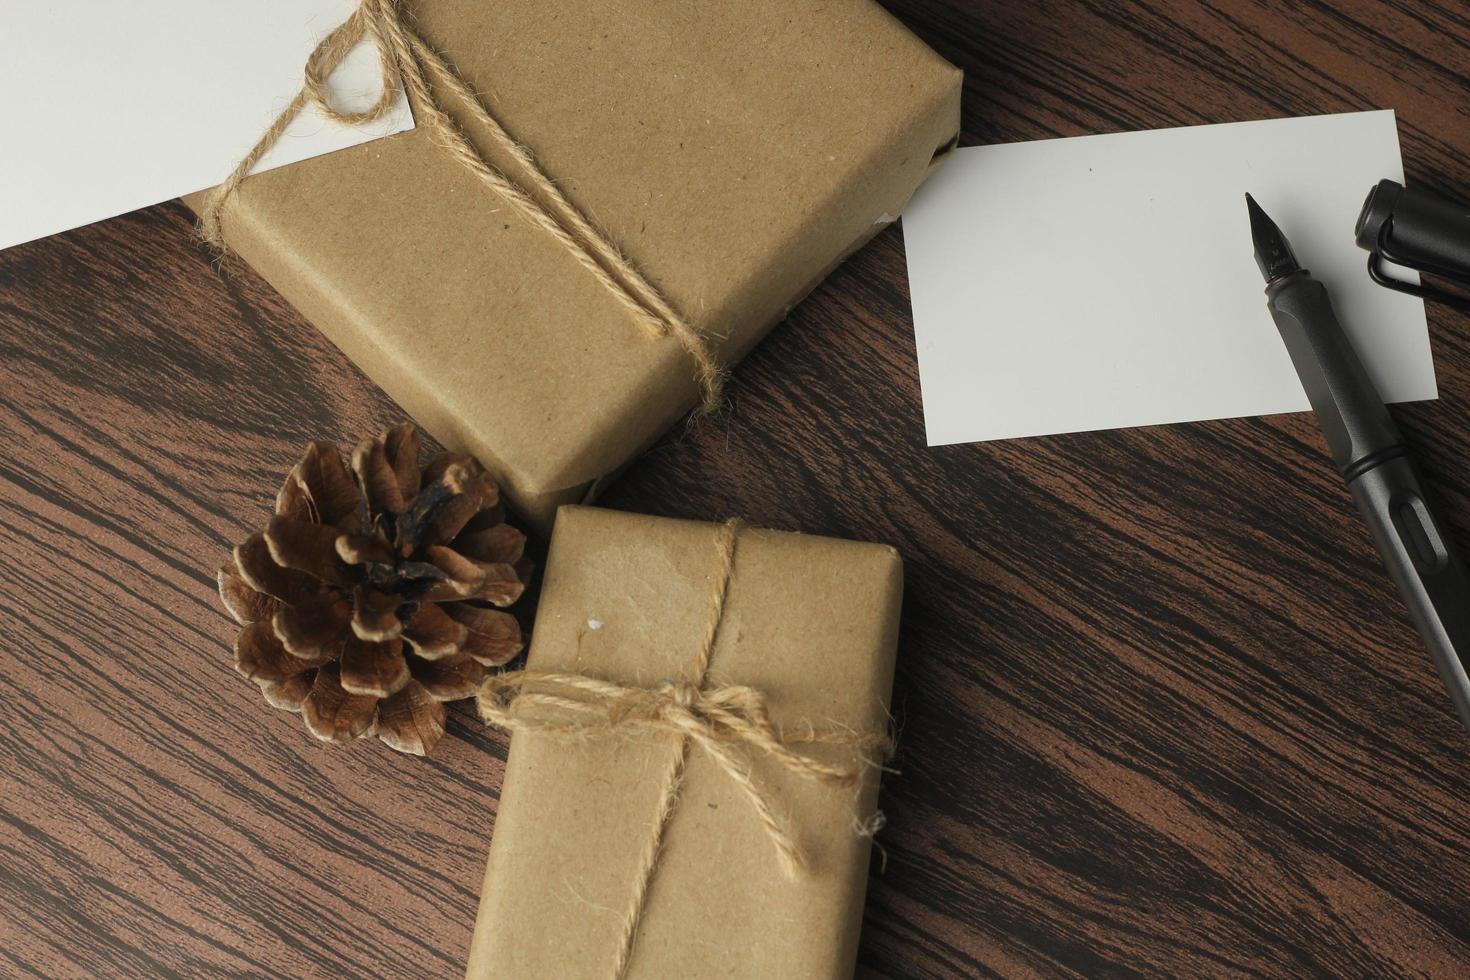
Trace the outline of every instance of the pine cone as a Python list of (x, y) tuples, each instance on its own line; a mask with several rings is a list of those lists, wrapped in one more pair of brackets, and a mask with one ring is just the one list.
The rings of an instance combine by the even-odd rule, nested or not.
[(522, 649), (522, 637), (516, 618), (491, 606), (508, 606), (521, 595), (529, 569), (522, 557), (524, 535), (504, 523), (497, 485), (471, 457), (443, 453), (419, 470), (420, 439), (407, 422), (357, 446), (349, 470), (335, 444), (315, 441), (287, 476), (268, 527), (246, 539), (218, 575), (221, 599), (243, 628), (235, 644), (236, 670), (257, 683), (272, 706), (301, 713), (310, 732), (325, 741), (346, 742), (374, 733), (396, 751), (427, 755), (444, 732), (445, 702), (474, 695), (488, 667), (504, 664)]

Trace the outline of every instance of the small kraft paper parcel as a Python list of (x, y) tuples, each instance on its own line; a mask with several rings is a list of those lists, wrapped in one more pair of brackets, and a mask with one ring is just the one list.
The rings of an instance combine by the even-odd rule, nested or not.
[(479, 693), (482, 718), (513, 732), (467, 971), (470, 980), (542, 980), (690, 978), (846, 980), (854, 971), (881, 770), (890, 750), (888, 708), (895, 663), (902, 592), (902, 561), (890, 546), (572, 506), (558, 515), (526, 669), (493, 675)]
[(871, 0), (570, 0), (500, 3), (471, 0), (368, 0), (311, 55), (302, 93), (282, 117), (309, 104), (342, 121), (371, 120), (375, 112), (333, 109), (332, 72), (349, 50), (372, 44), (383, 61), (385, 87), (408, 92), (414, 130), (243, 179), (285, 126), (273, 126), (228, 182), (188, 201), (200, 213), (206, 236), (238, 253), (448, 448), (473, 454), (494, 473), (515, 509), (545, 531), (558, 504), (583, 500), (692, 407), (719, 405), (722, 375), (838, 263), (893, 219), (957, 140), (961, 75)]

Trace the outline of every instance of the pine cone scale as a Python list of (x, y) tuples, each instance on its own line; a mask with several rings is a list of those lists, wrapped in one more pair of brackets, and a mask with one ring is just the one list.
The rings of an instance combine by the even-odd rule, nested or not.
[(318, 524), (341, 527), (347, 521), (355, 531), (360, 496), (358, 488), (346, 467), (336, 446), (329, 442), (317, 441), (309, 445), (306, 455), (298, 466), (298, 479), (313, 505), (315, 519)]
[(336, 742), (352, 741), (366, 734), (376, 722), (379, 698), (369, 695), (356, 695), (344, 689), (340, 682), (340, 670), (336, 664), (329, 664), (318, 669), (311, 689), (302, 700), (301, 709), (306, 726), (319, 739)]
[(467, 628), (465, 651), (484, 666), (499, 666), (514, 658), (522, 649), (522, 637), (518, 621), (508, 613), (467, 603), (456, 603), (445, 608), (445, 613)]
[(319, 515), (315, 504), (305, 486), (300, 474), (301, 468), (298, 463), (287, 475), (277, 496), (274, 511), (277, 516), (287, 517), (298, 520), (320, 523)]
[(511, 605), (523, 594), (525, 586), (516, 567), (509, 564), (482, 564), (485, 576), (477, 597), (498, 606), (503, 607)]
[(287, 651), (298, 658), (314, 663), (320, 663), (338, 656), (345, 637), (351, 613), (349, 604), (339, 596), (325, 591), (321, 595), (294, 606), (284, 605), (277, 610), (271, 620), (274, 632)]
[(277, 564), (272, 557), (263, 533), (257, 531), (235, 548), (233, 556), (239, 576), (249, 587), (287, 604), (299, 603), (315, 595), (321, 590), (321, 584), (306, 574)]
[(414, 660), (411, 668), (414, 680), (421, 684), (432, 698), (439, 701), (451, 701), (473, 696), (483, 680), (486, 672), (485, 668), (468, 655), (462, 655), (431, 661), (419, 659)]
[(524, 535), (510, 525), (498, 524), (481, 530), (465, 530), (453, 542), (454, 549), (469, 559), (492, 564), (512, 565), (522, 557), (525, 541)]
[(349, 581), (346, 564), (338, 555), (336, 542), (343, 535), (334, 527), (277, 516), (270, 521), (264, 535), (271, 558), (277, 565), (304, 573), (314, 578), (332, 585), (346, 585)]
[(237, 671), (249, 680), (281, 682), (303, 672), (312, 665), (290, 654), (276, 636), (271, 623), (262, 621), (250, 624), (238, 635), (235, 646), (235, 664)]
[(438, 660), (461, 652), (468, 638), (469, 630), (454, 619), (437, 603), (423, 603), (410, 619), (404, 631), (404, 637), (413, 647), (416, 654), (424, 660)]
[(363, 535), (342, 535), (336, 538), (334, 546), (338, 557), (347, 564), (371, 566), (393, 566), (394, 556), (391, 547), (380, 538)]
[(258, 621), (270, 619), (281, 604), (277, 599), (253, 588), (240, 576), (233, 561), (222, 567), (217, 574), (217, 582), (222, 602), (238, 624), (243, 626)]
[(421, 448), (421, 442), (416, 429), (410, 423), (403, 423), (390, 430), (384, 437), (385, 450), (389, 462), (395, 472), (403, 499), (407, 501), (417, 496), (421, 486), (418, 459)]
[(398, 476), (389, 462), (383, 440), (364, 440), (353, 454), (352, 467), (371, 511), (378, 513), (398, 515), (405, 509), (406, 504)]
[(385, 642), (367, 642), (353, 637), (348, 639), (344, 646), (340, 663), (340, 684), (349, 693), (385, 698), (397, 693), (408, 681), (410, 676), (403, 652), (403, 641), (398, 639)]
[(268, 703), (277, 709), (299, 712), (305, 698), (312, 688), (316, 673), (314, 668), (303, 673), (279, 682), (260, 682), (259, 686)]
[(394, 696), (381, 702), (379, 707), (378, 736), (393, 749), (411, 754), (426, 755), (442, 736), (445, 730), (446, 713), (443, 704), (432, 698), (418, 682), (411, 682)]

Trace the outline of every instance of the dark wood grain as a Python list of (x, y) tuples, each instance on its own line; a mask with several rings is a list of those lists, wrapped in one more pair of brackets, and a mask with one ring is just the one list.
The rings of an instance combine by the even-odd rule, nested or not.
[[(1470, 976), (1470, 758), (1462, 731), (1306, 415), (925, 449), (900, 233), (891, 229), (841, 268), (737, 370), (725, 414), (669, 436), (604, 498), (608, 506), (894, 542), (907, 558), (908, 586), (896, 693), (902, 772), (885, 783), (884, 863), (874, 865), (860, 960), (865, 973), (898, 977), (1172, 975)], [(248, 269), (200, 250), (183, 207), (171, 203), (0, 254), (0, 976), (457, 976), (463, 969), (506, 747), (459, 706), (436, 759), (420, 763), (369, 744), (325, 750), (233, 673), (211, 576), (221, 553), (265, 514), (265, 495), (308, 437), (360, 435), (399, 416), (394, 406)], [(1470, 11), (1461, 2), (987, 2), (888, 0), (897, 16), (967, 72), (963, 142), (977, 143), (1377, 107), (1396, 107), (1409, 178), (1470, 193)], [(1470, 320), (1431, 309), (1441, 400), (1398, 410), (1463, 544), (1470, 545)]]

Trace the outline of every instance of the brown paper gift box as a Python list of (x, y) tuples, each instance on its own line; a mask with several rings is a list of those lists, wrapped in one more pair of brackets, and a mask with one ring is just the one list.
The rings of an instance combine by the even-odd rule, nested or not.
[[(529, 148), (564, 191), (701, 332), (724, 365), (739, 358), (840, 260), (896, 216), (957, 135), (961, 75), (870, 0), (574, 0), (506, 2), (419, 0), (403, 5), (421, 34), (450, 60), (515, 138)], [(473, 177), (419, 129), (246, 179), (224, 214), (225, 241), (446, 446), (473, 454), (494, 472), (517, 509), (545, 529), (558, 503), (585, 499), (596, 483), (642, 451), (700, 398), (691, 357), (673, 338), (652, 338), (565, 250)], [(488, 158), (524, 186), (516, 167), (473, 125), (467, 134)], [(463, 110), (441, 92), (446, 110), (463, 122)]]
[[(769, 763), (754, 762), (756, 778), (768, 785), (811, 863), (806, 875), (787, 877), (746, 796), (706, 753), (693, 748), (649, 890), (630, 961), (628, 977), (847, 978), (853, 971), (871, 842), (857, 833), (856, 817), (874, 812), (879, 774), (869, 769), (857, 793), (804, 780)], [(468, 968), (469, 978), (579, 979), (612, 975), (623, 919), (638, 878), (640, 856), (654, 832), (664, 774), (678, 743), (672, 736), (615, 736), (581, 741), (536, 731), (518, 731), (512, 739)], [(736, 539), (734, 561), (709, 667), (709, 683), (749, 685), (765, 693), (776, 723), (850, 726), (857, 731), (886, 731), (902, 589), (901, 561), (892, 547), (744, 528)], [(711, 580), (717, 574), (716, 525), (624, 514), (595, 508), (563, 507), (557, 520), (527, 670), (584, 673), (625, 684), (650, 686), (667, 679), (689, 680), (710, 610)]]

